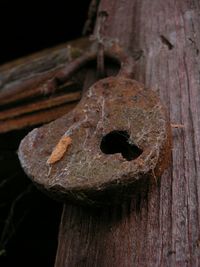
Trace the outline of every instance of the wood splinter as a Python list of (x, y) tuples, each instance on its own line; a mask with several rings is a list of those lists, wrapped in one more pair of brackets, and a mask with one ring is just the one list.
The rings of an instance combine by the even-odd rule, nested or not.
[(175, 124), (171, 123), (171, 127), (174, 128), (184, 128), (184, 125), (182, 124)]
[(63, 157), (69, 146), (72, 142), (72, 141), (71, 137), (67, 136), (64, 135), (64, 137), (63, 135), (53, 150), (50, 156), (47, 161), (47, 164), (50, 165), (56, 163), (58, 161)]

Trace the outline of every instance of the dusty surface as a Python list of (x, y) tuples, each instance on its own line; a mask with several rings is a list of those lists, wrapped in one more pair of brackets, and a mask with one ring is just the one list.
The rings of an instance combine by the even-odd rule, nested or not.
[[(98, 194), (103, 195), (104, 201), (106, 201), (106, 191), (109, 199), (112, 198), (112, 191), (122, 190), (124, 186), (135, 184), (135, 182), (147, 176), (160, 176), (169, 162), (170, 147), (169, 132), (169, 123), (166, 118), (165, 111), (156, 94), (151, 89), (144, 89), (143, 85), (131, 79), (119, 78), (111, 77), (98, 82), (90, 88), (81, 101), (72, 112), (57, 120), (40, 128), (33, 130), (21, 143), (19, 150), (19, 156), (21, 163), (27, 174), (31, 177), (33, 181), (41, 187), (58, 195), (58, 197), (70, 197), (80, 201), (91, 203), (94, 201), (99, 201)], [(126, 132), (129, 137), (127, 141), (130, 147), (126, 149), (139, 149), (141, 152), (131, 160), (127, 160), (121, 153), (105, 154), (100, 147), (102, 140), (105, 136), (113, 131), (122, 133)], [(48, 160), (56, 146), (61, 147), (59, 142), (63, 135), (71, 138), (71, 143), (67, 150), (58, 161), (52, 164), (48, 164)], [(114, 146), (120, 146), (120, 140), (115, 142)]]

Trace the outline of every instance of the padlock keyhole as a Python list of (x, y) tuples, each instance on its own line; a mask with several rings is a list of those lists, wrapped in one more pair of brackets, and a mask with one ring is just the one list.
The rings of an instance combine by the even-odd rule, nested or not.
[(143, 151), (137, 146), (129, 143), (129, 134), (125, 131), (118, 131), (116, 130), (109, 133), (103, 137), (101, 142), (100, 147), (101, 151), (106, 154), (110, 154), (121, 153), (124, 158), (128, 161), (129, 161), (133, 160), (137, 158), (141, 155)]

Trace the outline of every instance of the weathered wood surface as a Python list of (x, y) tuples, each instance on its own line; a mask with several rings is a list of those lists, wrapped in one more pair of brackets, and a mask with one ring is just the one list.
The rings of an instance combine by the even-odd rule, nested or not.
[(82, 38), (53, 48), (47, 49), (43, 51), (9, 63), (0, 67), (0, 133), (7, 132), (13, 130), (41, 124), (55, 119), (64, 114), (73, 107), (74, 107), (81, 97), (81, 93), (80, 93), (83, 74), (77, 74), (76, 78), (58, 86), (56, 90), (44, 85), (70, 62), (82, 54), (90, 46), (90, 41), (86, 38)]
[(137, 266), (200, 266), (200, 132), (200, 80), (199, 76), (200, 70), (199, 46), (200, 42), (200, 6), (198, 0), (191, 1), (181, 0), (174, 1), (168, 0), (122, 0), (101, 0), (100, 9), (106, 11), (108, 15), (105, 31), (107, 37), (118, 38), (123, 46), (129, 49), (132, 53), (136, 50), (143, 50), (143, 55), (136, 67), (134, 78), (144, 83), (146, 87), (151, 87), (158, 91), (163, 102), (167, 106), (172, 123), (183, 123), (184, 128), (173, 129), (173, 143), (171, 167), (165, 172), (159, 183), (151, 183), (144, 195), (135, 195), (129, 203), (123, 203), (121, 207), (105, 208), (101, 210), (91, 211), (69, 205), (65, 205), (62, 217), (56, 263), (55, 267), (74, 266), (118, 266), (122, 267)]

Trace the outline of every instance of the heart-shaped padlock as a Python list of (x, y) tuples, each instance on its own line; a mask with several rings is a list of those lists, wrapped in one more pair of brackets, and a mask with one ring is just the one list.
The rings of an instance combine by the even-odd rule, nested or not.
[[(82, 203), (93, 204), (111, 203), (117, 199), (121, 201), (121, 197), (128, 194), (129, 190), (142, 181), (151, 177), (157, 177), (161, 175), (169, 163), (171, 151), (171, 138), (170, 125), (164, 108), (155, 92), (145, 88), (143, 84), (129, 78), (131, 74), (133, 65), (131, 59), (125, 55), (119, 48), (113, 48), (105, 52), (106, 56), (114, 58), (121, 63), (121, 69), (118, 75), (100, 80), (90, 87), (74, 110), (62, 117), (48, 124), (33, 130), (22, 140), (18, 152), (21, 164), (29, 177), (41, 188), (49, 192), (57, 198), (62, 200), (71, 199)], [(77, 60), (84, 62), (94, 59), (97, 54), (93, 54)]]

